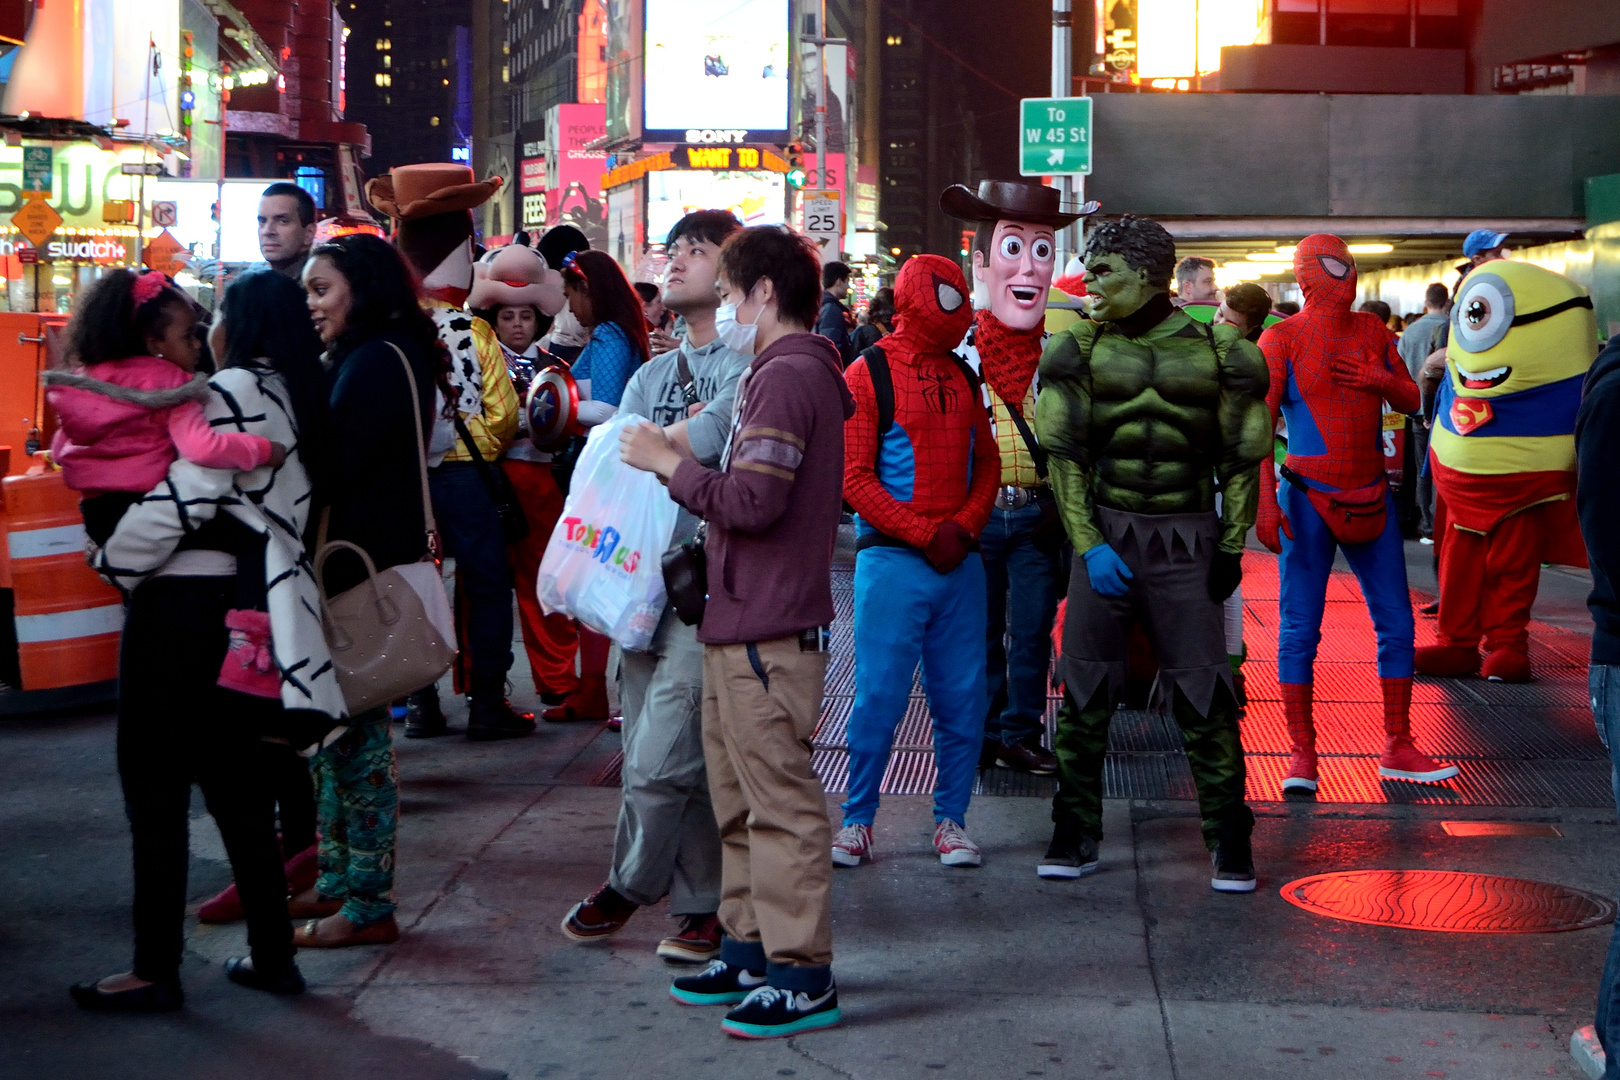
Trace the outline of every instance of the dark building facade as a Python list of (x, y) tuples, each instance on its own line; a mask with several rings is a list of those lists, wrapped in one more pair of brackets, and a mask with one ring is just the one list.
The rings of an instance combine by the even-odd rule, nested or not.
[(883, 226), (880, 250), (897, 261), (923, 251), (961, 258), (963, 224), (946, 216), (938, 208), (939, 194), (951, 184), (1017, 176), (1018, 99), (1048, 94), (1050, 63), (1050, 23), (1044, 8), (1013, 20), (1005, 8), (955, 0), (894, 0), (874, 6), (880, 15), (877, 66), (881, 91), (877, 136), (880, 148), (879, 216)]
[(434, 0), (345, 0), (338, 6), (351, 30), (348, 45), (348, 115), (371, 130), (372, 153), (364, 168), (373, 176), (398, 165), (427, 161), (467, 160), (473, 134), (474, 75), (472, 68), (472, 5)]

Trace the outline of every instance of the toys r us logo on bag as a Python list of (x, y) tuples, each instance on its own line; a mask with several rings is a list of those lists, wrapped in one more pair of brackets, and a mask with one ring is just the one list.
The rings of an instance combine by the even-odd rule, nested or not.
[(585, 523), (578, 517), (562, 518), (566, 541), (577, 543), (590, 552), (599, 563), (621, 567), (627, 573), (634, 574), (641, 559), (640, 552), (630, 550), (620, 544), (622, 537), (618, 530), (610, 526), (605, 528), (592, 524)]

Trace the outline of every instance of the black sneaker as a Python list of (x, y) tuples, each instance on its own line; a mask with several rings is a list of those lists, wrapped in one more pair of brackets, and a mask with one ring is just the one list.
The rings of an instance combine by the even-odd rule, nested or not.
[(474, 694), (471, 700), (466, 738), (472, 741), (488, 741), (529, 736), (537, 729), (534, 714), (516, 710), (504, 696)]
[(833, 1026), (841, 1021), (835, 984), (830, 983), (824, 992), (818, 995), (765, 986), (753, 991), (738, 1006), (727, 1013), (721, 1025), (723, 1031), (736, 1037), (750, 1039), (763, 1039), (792, 1036), (806, 1031)]
[(1211, 854), (1212, 864), (1211, 887), (1217, 891), (1235, 893), (1253, 893), (1257, 885), (1250, 840), (1247, 830), (1230, 830), (1223, 827), (1217, 845)]
[(670, 994), (678, 1002), (689, 1005), (734, 1005), (742, 1002), (754, 991), (765, 986), (766, 975), (755, 974), (740, 966), (729, 965), (724, 960), (715, 959), (701, 973), (676, 979), (671, 983)]
[(431, 738), (446, 735), (447, 727), (436, 686), (408, 695), (406, 702), (405, 737), (411, 739)]
[(261, 972), (253, 964), (250, 958), (230, 957), (225, 961), (225, 969), (228, 979), (242, 986), (282, 995), (295, 995), (305, 992), (305, 982), (296, 964), (289, 961), (285, 968), (273, 973)]
[(996, 753), (996, 764), (1001, 767), (1034, 775), (1049, 776), (1057, 773), (1058, 763), (1054, 754), (1042, 746), (1037, 738), (1011, 743), (998, 743)]
[(1099, 863), (1099, 843), (1096, 839), (1077, 830), (1060, 824), (1055, 826), (1053, 837), (1046, 854), (1037, 867), (1038, 876), (1048, 879), (1071, 880), (1087, 875), (1097, 870)]

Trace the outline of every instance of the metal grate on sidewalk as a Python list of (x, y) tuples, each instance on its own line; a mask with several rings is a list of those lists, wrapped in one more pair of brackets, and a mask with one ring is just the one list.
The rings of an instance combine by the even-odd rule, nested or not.
[[(1413, 690), (1413, 732), (1422, 750), (1458, 764), (1461, 775), (1446, 785), (1426, 786), (1379, 780), (1376, 764), (1384, 739), (1373, 630), (1353, 574), (1335, 571), (1330, 579), (1322, 644), (1314, 672), (1322, 803), (1398, 803), (1426, 805), (1611, 808), (1610, 761), (1593, 728), (1586, 686), (1587, 638), (1533, 622), (1530, 649), (1537, 681), (1517, 686), (1472, 679), (1418, 679)], [(1255, 802), (1278, 801), (1289, 749), (1276, 668), (1277, 570), (1275, 558), (1251, 551), (1244, 556), (1245, 639), (1250, 657), (1244, 667), (1249, 705), (1240, 723), (1248, 770), (1248, 798)], [(1171, 717), (1122, 708), (1112, 719), (1104, 771), (1104, 797), (1135, 799), (1193, 799), (1195, 794), (1179, 731)], [(822, 715), (813, 739), (813, 766), (830, 792), (848, 790), (847, 726), (855, 694), (853, 646), (853, 568), (846, 564), (832, 570), (835, 621)], [(927, 794), (936, 783), (931, 721), (919, 674), (912, 678), (911, 695), (881, 787), (886, 794)], [(1056, 781), (998, 768), (979, 770), (975, 795), (1051, 798)], [(618, 785), (621, 762), (616, 756), (592, 783)], [(1418, 645), (1434, 639), (1434, 619), (1418, 617)], [(1049, 741), (1060, 699), (1052, 697), (1045, 714)], [(1414, 591), (1415, 605), (1432, 598)]]

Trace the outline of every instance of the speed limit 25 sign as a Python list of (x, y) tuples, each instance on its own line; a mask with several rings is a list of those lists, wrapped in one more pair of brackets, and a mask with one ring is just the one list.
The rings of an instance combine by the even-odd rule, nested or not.
[(841, 202), (838, 191), (806, 191), (803, 196), (804, 232), (819, 244), (823, 262), (837, 259), (840, 247), (839, 240), (842, 234), (841, 221)]

